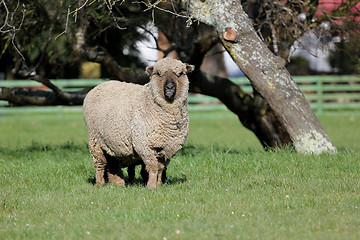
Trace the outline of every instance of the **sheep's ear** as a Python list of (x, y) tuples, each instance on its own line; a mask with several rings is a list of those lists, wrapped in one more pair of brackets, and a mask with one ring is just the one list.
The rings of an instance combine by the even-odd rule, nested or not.
[(186, 68), (187, 72), (188, 73), (192, 72), (195, 68), (195, 66), (194, 65), (186, 64)]
[(153, 72), (154, 67), (152, 66), (148, 67), (147, 66), (145, 73), (150, 76)]

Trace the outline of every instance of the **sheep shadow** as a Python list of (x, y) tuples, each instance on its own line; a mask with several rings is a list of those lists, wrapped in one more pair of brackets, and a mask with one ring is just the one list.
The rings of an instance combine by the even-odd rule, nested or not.
[[(168, 177), (164, 185), (177, 185), (188, 181), (186, 175), (182, 175), (181, 177), (174, 177), (168, 176)], [(133, 183), (129, 183), (128, 178), (129, 177), (125, 177), (126, 186), (146, 186), (146, 185), (141, 177), (137, 177), (135, 178)], [(95, 174), (88, 178), (87, 182), (92, 185), (95, 186), (96, 184), (96, 179)], [(108, 183), (108, 179), (106, 178), (105, 177), (105, 182)]]
[[(201, 145), (196, 145), (190, 144), (186, 145), (176, 153), (177, 156), (186, 157), (192, 157), (209, 151), (209, 147)], [(144, 183), (142, 177), (140, 177), (139, 169), (142, 166), (138, 165), (137, 168), (136, 173), (139, 177), (135, 177), (134, 182), (129, 184), (128, 177), (126, 172), (126, 168), (123, 169), (125, 180), (126, 186), (146, 186), (146, 183)], [(169, 186), (181, 184), (188, 181), (188, 180), (185, 174), (183, 174), (179, 177), (180, 176), (173, 176), (170, 174), (168, 174), (167, 179), (164, 185), (171, 185)], [(239, 154), (244, 152), (234, 149), (228, 149), (221, 146), (214, 145), (216, 146), (212, 146), (212, 151), (220, 153), (233, 154)], [(91, 177), (88, 178), (88, 183), (94, 185), (96, 184), (95, 172)], [(105, 182), (108, 183), (107, 177), (105, 175)], [(252, 152), (256, 152), (255, 150), (249, 151)]]
[[(234, 154), (242, 154), (245, 152), (240, 150), (229, 148), (231, 149), (222, 147), (224, 146), (216, 145), (207, 146), (203, 145), (196, 145), (188, 144), (190, 145), (186, 145), (176, 153), (176, 156), (188, 156), (192, 157), (201, 154), (205, 152), (209, 152), (210, 148), (211, 150), (211, 151), (219, 153)], [(248, 149), (248, 152), (257, 152), (256, 150)]]

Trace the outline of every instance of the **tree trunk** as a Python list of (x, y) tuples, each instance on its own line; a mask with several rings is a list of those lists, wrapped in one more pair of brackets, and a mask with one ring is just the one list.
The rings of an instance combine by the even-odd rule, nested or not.
[[(267, 102), (279, 120), (288, 132), (291, 139), (296, 150), (301, 153), (319, 153), (328, 152), (332, 153), (336, 152), (336, 148), (328, 137), (310, 106), (285, 67), (286, 60), (274, 55), (261, 40), (256, 33), (249, 18), (243, 10), (239, 0), (231, 0), (207, 1), (195, 0), (188, 3), (188, 8), (191, 15), (198, 20), (215, 28), (224, 46), (236, 63), (244, 73), (248, 77), (256, 91), (260, 93)], [(234, 39), (229, 38), (226, 40), (223, 35), (234, 29), (236, 35)]]

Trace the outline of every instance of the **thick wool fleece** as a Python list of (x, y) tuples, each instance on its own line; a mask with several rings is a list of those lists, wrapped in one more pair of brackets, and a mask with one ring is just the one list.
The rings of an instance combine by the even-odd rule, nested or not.
[[(180, 61), (169, 58), (165, 58), (157, 62), (154, 67), (148, 68), (147, 72), (151, 75), (149, 83), (144, 86), (116, 81), (109, 81), (101, 84), (88, 93), (84, 101), (83, 109), (84, 117), (88, 131), (90, 153), (92, 153), (94, 162), (97, 169), (107, 165), (106, 158), (100, 154), (115, 157), (118, 161), (118, 168), (127, 167), (143, 161), (148, 172), (153, 170), (157, 171), (165, 168), (170, 159), (183, 145), (187, 137), (189, 125), (188, 112), (188, 79), (186, 75), (189, 69)], [(164, 83), (170, 75), (177, 80), (177, 87), (175, 96), (172, 102), (166, 101), (164, 97)], [(104, 184), (100, 180), (100, 185)]]

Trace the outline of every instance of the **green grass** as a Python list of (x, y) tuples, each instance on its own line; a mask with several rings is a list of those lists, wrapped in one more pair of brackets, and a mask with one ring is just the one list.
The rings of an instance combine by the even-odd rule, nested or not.
[(360, 239), (360, 233), (360, 134), (358, 125), (360, 116), (323, 116), (319, 119), (340, 152), (336, 155), (300, 155), (288, 150), (264, 152), (252, 133), (243, 128), (235, 117), (204, 119), (195, 114), (191, 115), (191, 128), (187, 144), (171, 161), (168, 172), (169, 183), (158, 189), (151, 191), (142, 186), (139, 177), (134, 185), (123, 188), (108, 186), (97, 188), (93, 184), (95, 174), (86, 144), (87, 136), (81, 114), (22, 115), (0, 116), (0, 239), (281, 239)]

